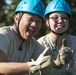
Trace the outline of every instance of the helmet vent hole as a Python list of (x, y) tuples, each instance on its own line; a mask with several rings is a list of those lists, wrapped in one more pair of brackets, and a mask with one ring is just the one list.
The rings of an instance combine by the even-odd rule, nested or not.
[(26, 4), (26, 2), (23, 3)]

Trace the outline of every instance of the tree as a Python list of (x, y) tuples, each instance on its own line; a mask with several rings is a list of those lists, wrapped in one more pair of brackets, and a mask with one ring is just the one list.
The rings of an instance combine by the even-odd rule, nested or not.
[(5, 21), (4, 16), (5, 16), (4, 11), (4, 6), (6, 5), (4, 1), (5, 0), (1, 0), (0, 5), (0, 26), (3, 26), (4, 24), (3, 20), (4, 21)]
[(0, 5), (1, 9), (0, 7), (1, 10), (0, 15), (0, 26), (9, 26), (12, 22), (13, 24), (13, 19), (14, 11), (16, 6), (19, 1), (20, 0), (12, 0), (12, 4), (11, 5), (7, 5), (4, 0), (1, 0)]

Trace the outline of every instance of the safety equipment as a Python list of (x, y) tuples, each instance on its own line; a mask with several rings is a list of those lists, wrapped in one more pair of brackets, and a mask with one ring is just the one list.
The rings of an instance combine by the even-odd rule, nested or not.
[(64, 65), (68, 63), (70, 60), (72, 56), (72, 50), (69, 46), (68, 48), (67, 41), (65, 38), (62, 40), (62, 47), (59, 51), (59, 53), (57, 57), (57, 58), (59, 62), (60, 63)]
[(47, 6), (45, 12), (45, 16), (50, 13), (55, 12), (64, 12), (67, 13), (71, 18), (71, 10), (69, 4), (64, 0), (52, 0)]
[(20, 12), (26, 12), (38, 15), (39, 16), (42, 18), (44, 18), (45, 7), (41, 0), (29, 0), (31, 1), (27, 0), (21, 0), (21, 1), (18, 5), (15, 11), (15, 13)]
[(51, 56), (49, 55), (45, 56), (47, 52), (49, 49), (50, 48), (46, 48), (40, 55), (36, 61), (28, 62), (27, 62), (30, 68), (30, 72), (33, 73), (37, 71), (38, 70), (43, 69), (49, 66), (50, 66), (51, 69), (53, 65), (52, 62), (53, 64), (53, 60)]

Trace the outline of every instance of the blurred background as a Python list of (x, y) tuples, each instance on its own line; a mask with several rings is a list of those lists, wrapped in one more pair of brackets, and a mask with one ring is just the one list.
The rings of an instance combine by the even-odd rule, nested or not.
[[(14, 20), (13, 22), (13, 17), (14, 11), (17, 5), (20, 1), (21, 0), (0, 0), (0, 27), (4, 26), (8, 26), (13, 24)], [(72, 12), (72, 21), (70, 23), (69, 28), (67, 33), (74, 35), (76, 35), (76, 0), (66, 0), (69, 4), (71, 8)], [(44, 21), (40, 30), (36, 36), (34, 37), (37, 39), (42, 36), (48, 33), (49, 31), (45, 23)], [(42, 1), (45, 5), (45, 6), (52, 0), (42, 0)]]

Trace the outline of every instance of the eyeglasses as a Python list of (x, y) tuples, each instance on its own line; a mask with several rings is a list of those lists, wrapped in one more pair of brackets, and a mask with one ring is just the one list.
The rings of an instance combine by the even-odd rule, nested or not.
[(66, 22), (70, 19), (66, 16), (65, 18), (65, 16), (61, 17), (56, 16), (48, 18), (51, 19), (55, 22), (58, 22), (60, 19), (64, 22)]

